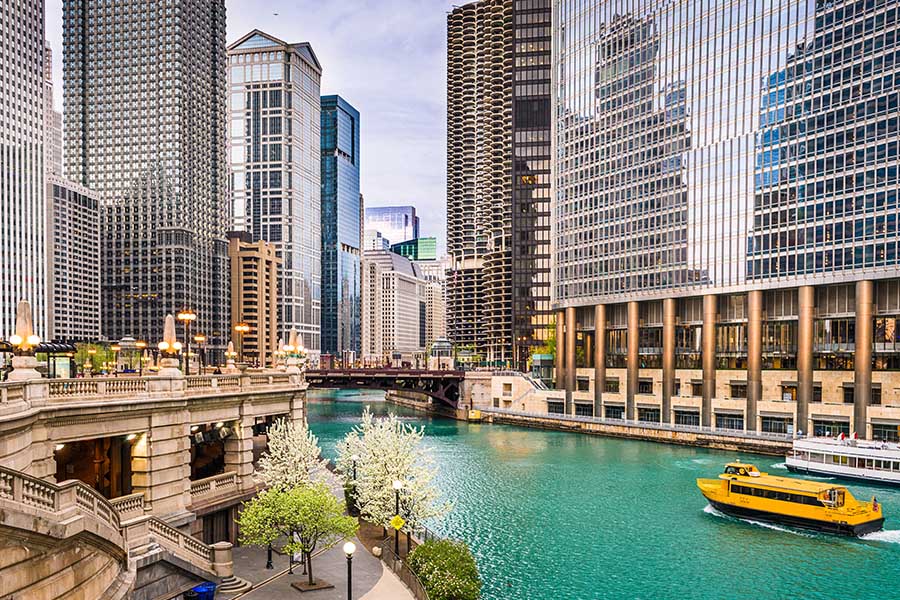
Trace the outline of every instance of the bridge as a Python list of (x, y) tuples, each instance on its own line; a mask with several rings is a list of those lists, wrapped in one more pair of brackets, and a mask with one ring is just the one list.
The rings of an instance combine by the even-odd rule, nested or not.
[(428, 396), (455, 410), (460, 406), (461, 388), (466, 376), (464, 371), (405, 370), (388, 368), (331, 369), (309, 370), (305, 371), (305, 379), (310, 389), (369, 389), (385, 391), (396, 391), (417, 392)]

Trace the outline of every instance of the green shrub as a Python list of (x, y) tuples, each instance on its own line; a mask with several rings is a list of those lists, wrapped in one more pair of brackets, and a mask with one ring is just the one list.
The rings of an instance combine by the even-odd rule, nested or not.
[(430, 600), (476, 600), (480, 597), (481, 581), (475, 560), (468, 546), (463, 542), (444, 540), (431, 540), (420, 545), (408, 556), (408, 565), (425, 587)]

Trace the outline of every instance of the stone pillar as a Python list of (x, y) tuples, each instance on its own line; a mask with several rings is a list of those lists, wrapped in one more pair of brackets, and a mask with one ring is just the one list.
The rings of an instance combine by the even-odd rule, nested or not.
[(602, 417), (602, 395), (605, 389), (606, 369), (605, 365), (606, 347), (606, 314), (605, 305), (599, 304), (594, 307), (595, 314), (594, 318), (595, 328), (594, 363), (594, 415), (598, 417)]
[(703, 299), (702, 352), (702, 388), (701, 425), (708, 428), (713, 423), (712, 416), (712, 400), (715, 396), (716, 386), (716, 358), (715, 354), (716, 344), (717, 297), (713, 295), (705, 295)]
[(815, 304), (815, 288), (811, 286), (805, 286), (798, 289), (799, 319), (798, 325), (797, 374), (798, 383), (796, 408), (797, 416), (795, 426), (795, 431), (799, 430), (809, 435), (809, 407), (813, 397), (813, 351)]
[(872, 379), (874, 298), (874, 283), (870, 281), (858, 281), (856, 285), (855, 300), (856, 319), (855, 324), (855, 347), (854, 368), (855, 372), (854, 387), (854, 416), (851, 430), (856, 432), (860, 438), (870, 438), (867, 425), (867, 410), (871, 401), (872, 389)]
[(585, 334), (584, 339), (584, 347), (585, 367), (593, 367), (593, 336)]
[(635, 416), (635, 394), (638, 386), (639, 364), (639, 302), (632, 301), (627, 304), (627, 364), (627, 383), (625, 415), (626, 419), (633, 420)]
[(242, 491), (252, 490), (255, 486), (253, 478), (253, 437), (252, 422), (245, 422), (243, 417), (241, 422), (236, 424), (234, 430), (224, 443), (225, 457), (225, 472), (236, 472), (238, 479), (238, 485)]
[(566, 310), (566, 325), (565, 338), (566, 342), (565, 355), (565, 378), (566, 404), (565, 408), (566, 414), (573, 414), (573, 402), (572, 395), (575, 389), (576, 375), (575, 345), (576, 335), (576, 320), (574, 307), (568, 307)]
[(666, 298), (663, 302), (662, 362), (662, 399), (660, 419), (662, 423), (672, 423), (672, 410), (671, 405), (675, 390), (676, 344), (675, 334), (676, 324), (676, 298)]
[(555, 367), (555, 389), (564, 389), (564, 374), (565, 336), (564, 332), (565, 324), (565, 311), (559, 310), (556, 316), (556, 340)]
[(224, 578), (233, 576), (233, 552), (231, 543), (222, 541), (215, 543), (210, 546), (212, 550), (212, 566), (214, 571), (219, 577)]
[[(179, 519), (190, 516), (186, 508), (190, 503), (190, 415), (185, 409), (168, 412), (155, 412), (149, 417), (150, 425), (149, 432), (144, 435), (145, 440), (137, 440), (132, 450), (133, 459), (132, 471), (134, 493), (144, 491), (147, 510), (156, 516), (165, 517), (176, 522), (173, 526), (180, 526)], [(140, 449), (142, 443), (146, 444), (146, 448)]]
[(760, 289), (748, 292), (748, 301), (747, 350), (748, 354), (747, 367), (747, 395), (745, 425), (745, 429), (749, 431), (758, 431), (758, 404), (762, 399), (762, 365), (763, 293)]

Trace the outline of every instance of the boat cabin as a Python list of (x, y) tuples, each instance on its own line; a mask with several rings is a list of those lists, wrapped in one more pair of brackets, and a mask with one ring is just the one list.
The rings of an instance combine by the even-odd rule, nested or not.
[(736, 462), (734, 463), (728, 463), (725, 467), (723, 474), (728, 475), (758, 477), (761, 475), (759, 470), (753, 464), (741, 463)]

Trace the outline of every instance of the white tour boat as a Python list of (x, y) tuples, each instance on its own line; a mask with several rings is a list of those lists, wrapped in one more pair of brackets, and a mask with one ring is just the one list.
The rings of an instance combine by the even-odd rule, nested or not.
[(792, 451), (786, 456), (786, 466), (792, 472), (844, 478), (870, 482), (900, 486), (900, 446), (896, 443), (858, 440), (843, 437), (835, 438), (818, 437), (794, 440)]

